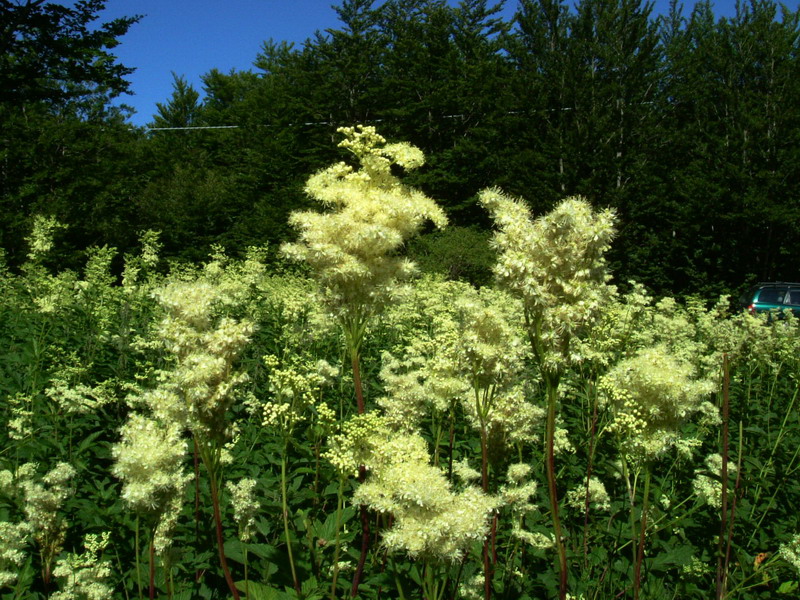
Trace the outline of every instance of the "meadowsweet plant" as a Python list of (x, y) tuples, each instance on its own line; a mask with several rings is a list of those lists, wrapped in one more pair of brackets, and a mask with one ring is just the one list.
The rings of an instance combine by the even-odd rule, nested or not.
[[(404, 553), (424, 564), (422, 585), (424, 597), (436, 599), (444, 596), (447, 586), (444, 580), (449, 567), (462, 560), (469, 547), (485, 538), (489, 531), (490, 515), (503, 503), (501, 498), (488, 495), (476, 486), (467, 485), (460, 491), (453, 490), (443, 471), (432, 465), (426, 441), (417, 434), (393, 430), (382, 417), (371, 417), (352, 429), (353, 437), (340, 438), (339, 459), (350, 465), (363, 464), (369, 473), (367, 480), (358, 487), (353, 501), (368, 506), (380, 514), (392, 515), (392, 526), (382, 534), (383, 545), (389, 553)], [(342, 452), (350, 455), (343, 457)]]
[(64, 501), (74, 493), (73, 479), (76, 474), (75, 469), (67, 463), (59, 463), (43, 476), (37, 475), (37, 465), (33, 463), (25, 463), (19, 467), (14, 476), (14, 491), (20, 498), (27, 525), (32, 538), (36, 543), (41, 558), (42, 576), (46, 586), (50, 584), (54, 560), (62, 550), (68, 525), (62, 511)]
[(714, 381), (698, 379), (694, 365), (676, 358), (663, 346), (641, 349), (635, 356), (619, 362), (600, 380), (601, 402), (610, 409), (612, 419), (607, 431), (615, 435), (625, 458), (638, 465), (654, 460), (673, 448), (688, 456), (701, 441), (683, 436), (680, 426), (697, 415), (707, 427), (719, 423), (718, 409), (708, 400), (715, 387)]
[(134, 412), (121, 430), (121, 440), (113, 449), (112, 455), (115, 461), (112, 473), (123, 481), (122, 497), (126, 504), (149, 522), (153, 530), (153, 551), (162, 555), (171, 543), (171, 535), (182, 507), (184, 491), (192, 476), (184, 471), (187, 444), (180, 425), (174, 422), (165, 422)]
[[(157, 385), (130, 397), (130, 405), (143, 411), (143, 417), (133, 413), (128, 425), (122, 429), (123, 439), (114, 451), (117, 462), (116, 472), (126, 483), (127, 497), (142, 502), (149, 496), (162, 496), (164, 503), (150, 502), (161, 511), (158, 522), (161, 530), (171, 529), (180, 511), (184, 478), (181, 472), (179, 450), (185, 446), (178, 441), (185, 431), (191, 434), (196, 452), (208, 474), (220, 562), (232, 596), (239, 598), (225, 559), (220, 500), (222, 468), (229, 455), (226, 445), (233, 433), (227, 414), (235, 399), (236, 390), (248, 377), (236, 368), (234, 363), (255, 329), (251, 322), (230, 317), (223, 313), (237, 305), (246, 293), (243, 286), (237, 286), (234, 278), (228, 278), (218, 260), (209, 262), (204, 268), (202, 275), (191, 280), (174, 280), (153, 291), (165, 315), (156, 324), (147, 345), (163, 351), (172, 366), (157, 373)], [(151, 452), (161, 475), (155, 485), (143, 480), (135, 462), (128, 457)], [(150, 584), (153, 588), (153, 554), (159, 531), (158, 527), (151, 542)], [(148, 439), (146, 431), (162, 430)]]
[(85, 552), (81, 554), (70, 553), (64, 558), (58, 561), (53, 572), (59, 583), (60, 590), (49, 596), (53, 600), (105, 600), (111, 597), (113, 590), (107, 581), (112, 573), (109, 561), (102, 559), (102, 555), (109, 543), (109, 536), (107, 532), (100, 535), (88, 534), (85, 539)]
[[(311, 176), (306, 185), (306, 193), (329, 210), (325, 212), (298, 212), (291, 215), (290, 222), (299, 232), (298, 242), (282, 245), (283, 254), (289, 258), (307, 262), (320, 286), (324, 300), (343, 330), (352, 368), (358, 414), (365, 413), (360, 367), (360, 352), (368, 324), (389, 300), (399, 281), (409, 278), (415, 271), (414, 265), (398, 254), (403, 244), (429, 220), (441, 229), (447, 222), (445, 214), (431, 198), (401, 182), (392, 171), (393, 166), (409, 171), (424, 165), (424, 154), (417, 148), (405, 143), (388, 143), (372, 126), (357, 126), (338, 129), (345, 139), (338, 145), (354, 155), (360, 168), (340, 162)], [(353, 579), (352, 596), (356, 595), (369, 543), (368, 520), (364, 507), (362, 511), (362, 553)], [(364, 479), (363, 469), (358, 478)]]
[(285, 540), (295, 589), (300, 590), (300, 583), (297, 575), (290, 534), (287, 483), (288, 454), (295, 427), (311, 417), (311, 407), (324, 419), (332, 410), (321, 399), (321, 389), (331, 383), (338, 374), (338, 370), (322, 359), (313, 363), (296, 358), (284, 366), (276, 355), (266, 355), (263, 360), (268, 369), (269, 389), (272, 395), (272, 399), (262, 404), (263, 426), (276, 430), (282, 439), (281, 450), (281, 498)]
[[(588, 485), (588, 502), (593, 510), (602, 511), (607, 511), (611, 508), (609, 495), (603, 482), (596, 477), (590, 477)], [(571, 508), (582, 513), (584, 511), (587, 500), (587, 491), (584, 486), (580, 486), (569, 491), (566, 496), (566, 505)]]
[[(607, 283), (609, 279), (604, 256), (614, 235), (614, 213), (609, 210), (596, 212), (585, 199), (578, 197), (567, 198), (546, 215), (534, 220), (523, 201), (509, 197), (495, 188), (481, 191), (479, 199), (494, 220), (496, 229), (493, 242), (498, 254), (494, 274), (500, 284), (522, 300), (526, 330), (533, 354), (546, 388), (548, 401), (546, 436), (546, 468), (552, 516), (559, 562), (560, 598), (565, 600), (567, 592), (567, 572), (566, 549), (563, 545), (555, 476), (555, 433), (559, 382), (566, 368), (579, 363), (585, 358), (578, 353), (580, 346), (572, 341), (582, 336), (615, 294), (615, 289)], [(490, 597), (487, 585), (486, 600)]]
[(17, 579), (19, 572), (26, 557), (25, 549), (28, 544), (31, 528), (29, 524), (24, 522), (15, 523), (0, 521), (0, 589), (13, 586)]
[(580, 197), (571, 197), (561, 202), (547, 215), (534, 220), (523, 201), (511, 198), (495, 189), (481, 191), (479, 200), (490, 212), (496, 227), (493, 243), (499, 253), (494, 273), (499, 283), (523, 301), (526, 323), (535, 355), (545, 377), (555, 377), (566, 366), (579, 362), (581, 358), (572, 347), (572, 341), (593, 321), (615, 293), (615, 289), (607, 283), (609, 279), (604, 256), (614, 235), (614, 213), (609, 210), (595, 212), (587, 200)]
[(458, 492), (454, 492), (444, 473), (437, 467), (431, 465), (426, 441), (418, 435), (392, 431), (387, 427), (381, 429), (367, 439), (361, 457), (369, 472), (368, 480), (359, 486), (354, 496), (355, 501), (367, 504), (379, 513), (391, 514), (395, 517), (392, 527), (383, 534), (383, 543), (390, 552), (406, 552), (409, 556), (454, 562), (460, 561), (468, 546), (482, 540), (488, 532), (488, 517), (499, 505), (499, 499), (483, 494), (479, 487), (469, 486)]
[(234, 511), (234, 517), (239, 529), (239, 536), (241, 540), (246, 542), (250, 540), (254, 532), (255, 524), (255, 518), (259, 511), (260, 506), (255, 496), (255, 489), (257, 485), (257, 481), (251, 478), (243, 478), (237, 482), (227, 481), (226, 486), (230, 493), (231, 501)]
[(539, 508), (533, 501), (537, 492), (538, 486), (537, 482), (531, 479), (532, 467), (526, 463), (513, 463), (507, 469), (506, 478), (507, 484), (501, 487), (498, 494), (504, 506), (510, 509), (512, 524), (512, 536), (518, 540), (536, 549), (543, 550), (553, 547), (552, 538), (540, 532), (529, 531), (525, 527), (525, 518), (538, 512)]
[[(664, 345), (642, 349), (634, 356), (617, 363), (600, 381), (602, 400), (613, 416), (607, 430), (614, 435), (621, 453), (622, 469), (629, 493), (632, 536), (632, 548), (639, 547), (634, 552), (634, 597), (639, 598), (640, 572), (643, 557), (650, 495), (651, 463), (673, 448), (688, 458), (693, 449), (700, 445), (700, 439), (684, 436), (681, 426), (692, 418), (698, 415), (702, 430), (720, 423), (718, 409), (707, 400), (716, 387), (713, 381), (698, 378), (692, 365), (673, 356)], [(638, 537), (634, 523), (634, 508), (637, 494), (636, 483), (642, 471), (645, 477)]]
[[(360, 165), (359, 170), (342, 161), (309, 177), (305, 190), (310, 197), (320, 202), (328, 212), (293, 212), (289, 222), (299, 231), (299, 241), (282, 246), (283, 253), (289, 258), (307, 262), (320, 285), (326, 303), (343, 328), (351, 355), (357, 358), (369, 320), (382, 309), (400, 280), (406, 279), (415, 272), (413, 264), (398, 253), (405, 241), (417, 232), (428, 219), (441, 229), (447, 221), (443, 211), (428, 196), (405, 185), (392, 172), (393, 165), (409, 171), (424, 164), (424, 156), (419, 149), (404, 143), (389, 144), (373, 127), (360, 126), (353, 128), (339, 128), (345, 138), (339, 146), (352, 153)], [(359, 412), (363, 412), (363, 400), (359, 400)]]
[[(720, 509), (722, 504), (722, 457), (718, 454), (714, 453), (706, 457), (705, 462), (705, 469), (700, 469), (696, 470), (692, 487), (697, 497), (705, 502), (710, 506), (716, 509)], [(729, 462), (727, 468), (729, 478), (735, 479), (738, 471), (738, 467), (735, 463)], [(728, 488), (734, 488), (729, 481)]]
[(37, 264), (53, 249), (54, 243), (54, 235), (57, 230), (64, 228), (64, 225), (60, 224), (54, 216), (35, 215), (31, 232), (27, 239), (29, 250), (27, 256), (29, 264)]

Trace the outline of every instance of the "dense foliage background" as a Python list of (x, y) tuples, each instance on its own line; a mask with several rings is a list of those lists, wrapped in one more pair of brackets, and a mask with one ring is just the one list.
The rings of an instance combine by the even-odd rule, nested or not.
[[(92, 34), (89, 25), (103, 2), (88, 2), (73, 11), (35, 2), (25, 9), (5, 0), (2, 21), (6, 57), (0, 67), (4, 93), (0, 101), (0, 188), (2, 244), (13, 266), (23, 261), (22, 241), (33, 214), (51, 214), (68, 226), (61, 240), (62, 260), (74, 266), (85, 247), (107, 245), (128, 251), (141, 229), (161, 230), (165, 255), (192, 261), (217, 242), (235, 253), (254, 243), (281, 242), (288, 238), (287, 213), (308, 204), (301, 187), (307, 176), (336, 157), (332, 140), (337, 126), (379, 122), (384, 135), (420, 146), (429, 160), (412, 182), (445, 206), (452, 223), (477, 243), (489, 224), (475, 200), (478, 189), (495, 185), (525, 198), (539, 214), (567, 195), (583, 194), (597, 207), (614, 207), (620, 218), (621, 233), (611, 254), (616, 279), (636, 279), (657, 292), (716, 293), (740, 288), (753, 280), (797, 279), (793, 249), (798, 245), (800, 104), (797, 12), (785, 12), (772, 0), (741, 2), (736, 17), (716, 19), (708, 1), (658, 17), (640, 0), (562, 2), (522, 0), (514, 23), (500, 20), (488, 0), (466, 0), (453, 8), (441, 0), (390, 0), (377, 7), (371, 0), (345, 0), (338, 8), (340, 27), (315, 34), (301, 48), (267, 40), (251, 71), (206, 73), (201, 93), (179, 78), (147, 130), (128, 128), (123, 113), (106, 102), (125, 89), (125, 69), (108, 61), (108, 50), (136, 19), (115, 22)], [(425, 240), (413, 249), (434, 269), (481, 276), (479, 265), (457, 264), (459, 234)], [(219, 130), (168, 130), (164, 127), (238, 126)], [(34, 54), (53, 58), (40, 65), (29, 58)]]

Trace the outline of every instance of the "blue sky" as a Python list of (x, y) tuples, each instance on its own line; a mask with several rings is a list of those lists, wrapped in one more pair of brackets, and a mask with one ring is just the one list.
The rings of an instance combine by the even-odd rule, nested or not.
[[(121, 101), (135, 108), (137, 112), (131, 119), (132, 124), (145, 125), (156, 111), (156, 102), (167, 101), (172, 92), (173, 73), (184, 76), (202, 95), (201, 76), (214, 68), (224, 72), (250, 69), (264, 41), (270, 39), (290, 41), (300, 45), (317, 31), (339, 26), (332, 4), (340, 5), (338, 0), (107, 0), (106, 10), (100, 15), (101, 22), (123, 16), (144, 15), (141, 21), (133, 26), (113, 51), (121, 63), (137, 69), (129, 78), (134, 95), (123, 97)], [(719, 0), (714, 4), (718, 16), (731, 16), (735, 10), (735, 0)], [(517, 0), (507, 0), (502, 15), (510, 18), (516, 10)], [(666, 11), (670, 0), (656, 0), (655, 12)], [(796, 8), (800, 0), (787, 0), (786, 5)], [(684, 0), (686, 7), (694, 6), (694, 0)], [(455, 5), (458, 0), (448, 0)]]

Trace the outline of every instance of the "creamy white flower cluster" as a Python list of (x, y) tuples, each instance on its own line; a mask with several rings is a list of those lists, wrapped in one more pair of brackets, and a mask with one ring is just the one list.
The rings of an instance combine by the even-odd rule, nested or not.
[(85, 539), (85, 552), (81, 554), (69, 553), (65, 558), (58, 561), (52, 574), (58, 579), (61, 589), (49, 597), (53, 600), (106, 600), (112, 597), (113, 589), (105, 581), (112, 575), (109, 562), (101, 559), (102, 554), (109, 542), (109, 535), (106, 531), (100, 536), (88, 534)]
[(226, 412), (233, 402), (236, 387), (246, 380), (246, 374), (235, 371), (234, 362), (254, 331), (253, 323), (219, 315), (221, 309), (242, 302), (242, 288), (219, 271), (219, 265), (213, 261), (204, 268), (204, 274), (192, 281), (171, 281), (153, 293), (167, 314), (155, 327), (150, 346), (163, 351), (172, 368), (158, 372), (159, 385), (132, 396), (128, 401), (142, 412), (132, 412), (127, 423), (121, 430), (121, 440), (112, 450), (115, 461), (112, 472), (124, 482), (122, 497), (136, 511), (154, 520), (156, 526), (153, 542), (160, 554), (171, 544), (171, 532), (180, 514), (184, 488), (192, 476), (185, 473), (183, 465), (186, 452), (185, 433), (190, 432), (199, 444), (219, 454), (218, 460), (224, 459), (224, 442), (231, 437), (231, 428), (226, 421)]
[(424, 157), (419, 150), (407, 144), (389, 144), (371, 127), (339, 128), (345, 138), (339, 145), (353, 153), (362, 167), (358, 170), (344, 163), (338, 163), (313, 175), (307, 182), (306, 193), (332, 210), (326, 213), (296, 212), (290, 218), (290, 222), (299, 232), (299, 242), (282, 245), (282, 251), (288, 258), (308, 262), (325, 291), (330, 306), (338, 313), (357, 314), (362, 318), (371, 314), (386, 301), (397, 280), (406, 278), (414, 272), (413, 264), (395, 255), (406, 239), (415, 234), (426, 220), (431, 220), (438, 227), (444, 227), (447, 221), (443, 211), (426, 195), (403, 184), (390, 170), (394, 164), (410, 171), (424, 163)]
[(113, 456), (115, 463), (112, 468), (112, 473), (125, 481), (121, 497), (131, 508), (141, 513), (161, 513), (169, 506), (173, 497), (181, 495), (186, 484), (191, 478), (183, 469), (187, 443), (183, 436), (182, 426), (175, 422), (164, 422), (134, 412), (121, 430), (121, 441), (113, 447)]
[(498, 281), (523, 301), (539, 364), (550, 372), (582, 359), (570, 345), (571, 339), (591, 322), (616, 290), (607, 284), (609, 278), (604, 257), (614, 233), (614, 213), (609, 210), (595, 212), (585, 199), (578, 197), (567, 198), (545, 216), (532, 220), (529, 210), (522, 201), (510, 198), (495, 188), (481, 192), (479, 200), (489, 211), (497, 228), (493, 242), (498, 251), (498, 259), (494, 269)]
[(588, 482), (588, 490), (585, 484), (576, 487), (568, 492), (566, 498), (566, 505), (577, 511), (583, 512), (586, 508), (587, 496), (587, 491), (589, 507), (593, 509), (606, 511), (610, 510), (610, 498), (604, 484), (597, 477), (591, 476)]
[(781, 545), (779, 551), (781, 558), (788, 562), (800, 574), (800, 534), (797, 534), (791, 539), (789, 543)]
[(166, 422), (177, 422), (203, 438), (225, 439), (226, 433), (225, 413), (233, 402), (235, 388), (247, 379), (246, 373), (234, 371), (233, 364), (254, 331), (254, 325), (248, 321), (216, 316), (218, 307), (233, 303), (228, 290), (205, 279), (190, 282), (172, 282), (156, 291), (155, 295), (168, 313), (156, 328), (155, 334), (160, 344), (175, 361), (174, 370), (162, 372), (163, 385), (149, 393), (142, 394), (142, 399), (156, 417)]
[(316, 284), (309, 278), (282, 274), (262, 278), (258, 286), (259, 295), (262, 300), (259, 309), (253, 313), (259, 322), (269, 321), (271, 329), (275, 331), (276, 343), (289, 350), (307, 347), (315, 341), (333, 333), (338, 327), (336, 321), (331, 318), (330, 311), (321, 300)]
[(58, 512), (66, 499), (75, 492), (71, 481), (76, 474), (75, 468), (64, 462), (58, 464), (39, 480), (35, 475), (36, 465), (29, 463), (22, 466), (17, 473), (17, 484), (24, 496), (25, 501), (24, 508), (27, 522), (31, 527), (33, 536), (41, 548), (52, 549), (52, 557), (59, 553), (67, 527), (66, 521)]
[(326, 419), (330, 418), (330, 408), (320, 400), (322, 387), (332, 384), (340, 371), (324, 360), (311, 361), (300, 358), (291, 358), (286, 365), (281, 365), (281, 361), (274, 354), (262, 357), (268, 369), (269, 390), (272, 398), (261, 405), (263, 416), (263, 426), (276, 427), (289, 434), (294, 426), (310, 417), (307, 409), (315, 404), (321, 418)]
[(394, 525), (383, 535), (383, 543), (389, 552), (404, 552), (415, 558), (454, 562), (461, 559), (466, 549), (474, 542), (482, 540), (487, 533), (489, 515), (501, 505), (501, 499), (485, 495), (478, 487), (469, 486), (458, 492), (453, 491), (444, 473), (431, 465), (426, 441), (418, 434), (393, 431), (378, 417), (369, 424), (372, 432), (359, 440), (350, 464), (362, 461), (370, 474), (368, 480), (356, 490), (352, 501), (382, 513), (394, 515)]
[(114, 401), (113, 386), (112, 382), (108, 380), (101, 382), (97, 385), (91, 386), (71, 380), (68, 374), (57, 373), (51, 380), (50, 384), (45, 392), (65, 413), (86, 414), (94, 411), (101, 407)]
[(610, 409), (613, 418), (608, 430), (616, 434), (622, 448), (632, 458), (650, 461), (673, 447), (679, 450), (688, 450), (694, 445), (692, 441), (681, 438), (680, 426), (698, 413), (708, 424), (719, 422), (717, 408), (705, 399), (714, 391), (714, 383), (709, 380), (695, 378), (695, 369), (691, 364), (677, 360), (663, 345), (640, 350), (634, 357), (619, 362), (600, 380), (601, 402)]
[(76, 474), (75, 469), (67, 463), (61, 462), (41, 477), (37, 474), (37, 463), (24, 463), (14, 473), (6, 470), (0, 472), (0, 493), (20, 499), (26, 521), (16, 524), (0, 522), (0, 587), (11, 584), (15, 579), (14, 571), (8, 571), (9, 567), (20, 564), (24, 557), (22, 551), (29, 536), (37, 543), (43, 562), (48, 568), (55, 557), (61, 552), (68, 524), (61, 513), (62, 504), (75, 491), (71, 481)]
[(508, 467), (506, 479), (508, 483), (500, 489), (499, 496), (504, 506), (510, 507), (512, 518), (512, 535), (527, 544), (537, 549), (547, 549), (553, 546), (553, 537), (540, 532), (527, 531), (523, 526), (526, 515), (539, 511), (537, 506), (531, 500), (536, 494), (538, 486), (536, 482), (529, 479), (532, 469), (528, 463), (513, 463)]
[(59, 223), (54, 216), (50, 216), (36, 215), (31, 233), (27, 239), (29, 250), (27, 257), (31, 263), (37, 263), (53, 248), (53, 235), (58, 228), (65, 227)]
[(234, 510), (234, 518), (238, 526), (240, 539), (245, 542), (251, 539), (255, 525), (255, 518), (260, 508), (259, 504), (255, 497), (256, 480), (249, 478), (243, 478), (239, 482), (235, 483), (228, 481), (226, 486), (230, 494), (231, 503)]
[[(716, 453), (708, 456), (705, 461), (706, 469), (700, 469), (695, 472), (696, 477), (693, 481), (693, 488), (696, 495), (712, 507), (717, 509), (721, 508), (722, 500), (722, 456)], [(727, 468), (728, 477), (735, 479), (738, 469), (736, 463), (728, 461)], [(733, 481), (729, 481), (728, 486), (729, 494), (733, 487)]]
[(16, 582), (18, 574), (26, 556), (24, 549), (27, 544), (31, 530), (30, 524), (23, 522), (15, 523), (0, 521), (0, 589), (11, 586)]
[(455, 402), (460, 403), (474, 426), (503, 437), (507, 443), (533, 441), (544, 411), (526, 399), (521, 376), (529, 350), (518, 324), (522, 322), (522, 309), (518, 301), (506, 293), (485, 288), (479, 291), (465, 284), (446, 310), (440, 309), (429, 330), (420, 332), (405, 350), (401, 359), (385, 352), (381, 374), (387, 394), (378, 400), (388, 419), (399, 427), (413, 430), (430, 411), (444, 413)]

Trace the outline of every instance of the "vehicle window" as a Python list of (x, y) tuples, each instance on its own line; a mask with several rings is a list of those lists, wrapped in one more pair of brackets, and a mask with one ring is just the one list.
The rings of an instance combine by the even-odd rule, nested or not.
[(778, 304), (782, 303), (787, 290), (784, 288), (765, 288), (761, 290), (758, 298), (758, 302), (763, 303)]
[(800, 305), (800, 288), (796, 289), (790, 289), (787, 298), (786, 303), (792, 305)]

